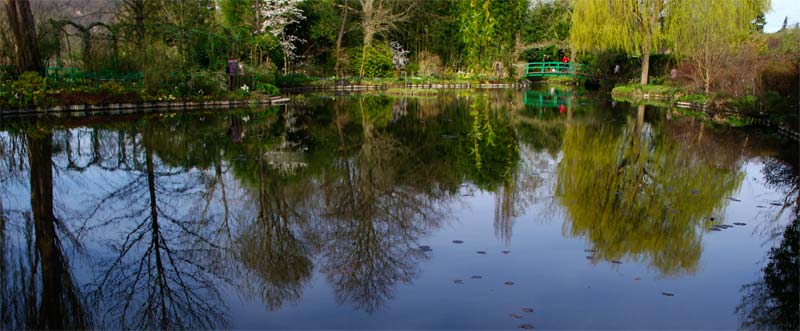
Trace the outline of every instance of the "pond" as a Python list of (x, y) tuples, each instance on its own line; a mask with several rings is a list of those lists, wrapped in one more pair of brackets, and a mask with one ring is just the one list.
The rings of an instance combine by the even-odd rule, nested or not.
[(797, 328), (798, 272), (797, 144), (773, 136), (718, 126), (672, 110), (616, 104), (561, 88), (547, 90), (458, 91), (410, 97), (376, 95), (298, 95), (291, 105), (255, 110), (211, 111), (77, 119), (4, 119), (0, 131), (0, 277), (2, 329), (47, 328), (204, 329), (208, 328), (353, 329), (676, 329)]

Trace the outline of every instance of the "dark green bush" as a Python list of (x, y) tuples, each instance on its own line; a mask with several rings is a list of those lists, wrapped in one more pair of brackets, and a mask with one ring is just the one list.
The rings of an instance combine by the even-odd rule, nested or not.
[(279, 89), (275, 86), (271, 84), (267, 83), (265, 83), (257, 82), (255, 88), (256, 86), (256, 90), (262, 92), (266, 93), (270, 95), (275, 95), (279, 94)]
[(290, 73), (290, 74), (278, 76), (276, 80), (278, 86), (293, 86), (302, 85), (313, 81), (314, 79), (303, 74), (295, 73)]

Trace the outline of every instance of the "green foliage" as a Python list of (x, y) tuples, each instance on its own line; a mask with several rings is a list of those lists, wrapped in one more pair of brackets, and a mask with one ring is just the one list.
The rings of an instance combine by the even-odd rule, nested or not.
[(277, 86), (296, 86), (305, 84), (314, 81), (314, 79), (303, 74), (297, 73), (292, 73), (284, 75), (279, 75), (276, 80)]
[(125, 87), (121, 84), (113, 81), (108, 81), (110, 82), (105, 82), (99, 85), (98, 92), (114, 96), (125, 94), (127, 92)]
[(4, 92), (6, 102), (11, 105), (21, 106), (24, 105), (37, 105), (42, 103), (45, 99), (45, 92), (47, 88), (47, 84), (46, 79), (42, 77), (36, 72), (24, 72), (19, 76), (17, 80), (12, 82), (8, 85), (9, 89), (8, 91)]
[(252, 28), (253, 18), (254, 14), (253, 9), (253, 0), (221, 0), (219, 3), (222, 22), (223, 26), (230, 28), (241, 27), (245, 27)]
[(275, 86), (271, 84), (267, 83), (265, 83), (257, 82), (255, 88), (258, 91), (266, 93), (270, 95), (278, 95), (279, 93), (279, 89)]
[[(571, 7), (568, 1), (558, 0), (560, 1), (535, 2), (528, 13), (521, 28), (521, 37), (525, 43), (535, 43), (545, 46), (540, 48), (549, 48), (548, 52), (554, 60), (557, 53), (552, 51), (566, 48), (569, 35), (571, 20)], [(541, 53), (534, 59), (541, 60)]]
[(394, 71), (394, 67), (392, 62), (393, 54), (387, 43), (375, 43), (371, 46), (366, 46), (365, 50), (358, 48), (353, 48), (349, 50), (350, 56), (350, 62), (353, 66), (353, 72), (359, 72), (361, 63), (362, 51), (364, 56), (364, 77), (390, 77)]

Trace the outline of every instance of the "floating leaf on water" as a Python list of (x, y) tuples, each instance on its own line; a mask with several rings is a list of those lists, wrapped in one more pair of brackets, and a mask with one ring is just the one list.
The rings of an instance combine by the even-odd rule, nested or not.
[(530, 330), (534, 329), (534, 326), (530, 324), (523, 324), (519, 325), (519, 328), (523, 329)]
[(776, 206), (783, 206), (783, 204), (781, 203), (770, 203), (771, 205)]
[(463, 284), (463, 280), (459, 279), (455, 279), (457, 280), (453, 280), (453, 283), (458, 284)]
[(511, 253), (511, 251), (507, 250), (503, 250), (505, 251), (501, 251), (501, 253), (506, 254), (506, 255)]
[(674, 296), (674, 294), (673, 293), (665, 292), (660, 293), (665, 296)]
[(506, 285), (510, 285), (508, 286), (513, 285), (514, 285), (514, 282), (510, 281), (507, 281), (503, 283)]
[(756, 205), (757, 208), (765, 208), (765, 206), (763, 205)]
[(428, 252), (432, 251), (432, 248), (431, 247), (426, 245), (421, 245), (423, 246), (419, 246), (419, 249), (424, 252)]
[(737, 202), (740, 202), (741, 200), (736, 198), (730, 197), (728, 197), (729, 200)]
[(746, 225), (746, 223), (738, 222), (734, 222), (733, 224), (735, 225), (742, 226)]
[(722, 229), (714, 227), (715, 228), (710, 228), (711, 231), (722, 231)]
[(512, 313), (509, 315), (513, 318), (519, 319), (523, 317), (523, 316), (516, 313)]
[(534, 309), (529, 307), (525, 307), (521, 308), (522, 311), (528, 313), (533, 313), (534, 311)]
[(473, 279), (482, 279), (482, 276), (478, 275), (474, 275), (470, 277)]
[(476, 251), (477, 254), (486, 254), (486, 252), (484, 251)]
[(452, 243), (458, 244), (462, 244), (464, 242), (461, 240), (453, 240)]
[(639, 277), (637, 277), (633, 279), (636, 281), (640, 281), (642, 279)]
[(612, 260), (608, 262), (610, 262), (616, 264), (622, 264), (622, 262), (617, 260)]

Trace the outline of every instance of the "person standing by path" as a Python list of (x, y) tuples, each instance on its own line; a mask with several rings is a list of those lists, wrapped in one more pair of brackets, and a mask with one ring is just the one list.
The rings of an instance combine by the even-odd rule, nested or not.
[(231, 57), (228, 62), (226, 68), (226, 73), (228, 76), (228, 90), (231, 91), (235, 89), (235, 78), (238, 72), (238, 65), (236, 64), (236, 60), (232, 57)]

